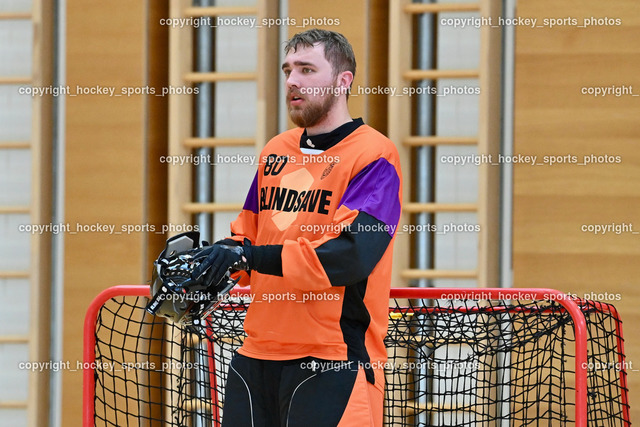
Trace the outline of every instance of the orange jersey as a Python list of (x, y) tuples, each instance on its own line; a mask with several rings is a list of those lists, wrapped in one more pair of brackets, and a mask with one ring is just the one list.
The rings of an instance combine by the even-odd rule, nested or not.
[[(357, 119), (348, 126), (350, 132), (329, 148), (315, 154), (306, 154), (301, 147), (302, 128), (292, 129), (273, 138), (262, 151), (259, 167), (242, 212), (230, 226), (235, 240), (249, 239), (256, 264), (250, 274), (252, 300), (244, 325), (247, 336), (239, 353), (249, 357), (271, 360), (290, 360), (309, 356), (332, 360), (355, 360), (365, 363), (380, 363), (387, 359), (383, 341), (387, 330), (393, 240), (400, 216), (402, 187), (398, 152), (392, 141)], [(244, 272), (241, 284), (247, 284), (247, 276)]]

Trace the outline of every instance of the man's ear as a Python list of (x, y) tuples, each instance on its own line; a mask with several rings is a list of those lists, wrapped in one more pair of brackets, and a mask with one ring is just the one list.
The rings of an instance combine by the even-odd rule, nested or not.
[(349, 90), (354, 79), (353, 73), (349, 71), (342, 71), (338, 76), (338, 84), (341, 89), (344, 90), (345, 93)]

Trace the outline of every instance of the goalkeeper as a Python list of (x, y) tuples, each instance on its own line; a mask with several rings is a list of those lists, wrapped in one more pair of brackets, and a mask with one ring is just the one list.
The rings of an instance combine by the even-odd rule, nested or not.
[(247, 337), (230, 365), (223, 414), (223, 427), (381, 426), (383, 415), (384, 365), (387, 353), (383, 342), (387, 328), (393, 241), (401, 210), (401, 174), (397, 150), (389, 139), (349, 114), (347, 100), (356, 69), (355, 58), (350, 44), (340, 33), (315, 29), (294, 35), (285, 47), (286, 56), (282, 68), (286, 81), (286, 101), (291, 119), (298, 127), (274, 137), (261, 152), (261, 162), (248, 194), (242, 211), (231, 225), (232, 236), (205, 249), (207, 258), (193, 273), (193, 279), (216, 283), (230, 267), (239, 276), (241, 285), (250, 285), (253, 298), (244, 325)]

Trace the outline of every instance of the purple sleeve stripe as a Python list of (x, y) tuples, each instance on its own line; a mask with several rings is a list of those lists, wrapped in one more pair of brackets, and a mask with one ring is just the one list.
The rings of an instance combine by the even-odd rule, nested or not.
[(258, 185), (257, 180), (258, 176), (256, 171), (255, 176), (248, 193), (243, 207), (244, 210), (249, 210), (258, 215)]
[(387, 225), (391, 226), (389, 234), (393, 237), (400, 217), (401, 209), (399, 195), (400, 180), (396, 169), (385, 158), (380, 158), (362, 169), (350, 182), (341, 200), (340, 205), (344, 205), (349, 209), (367, 213)]

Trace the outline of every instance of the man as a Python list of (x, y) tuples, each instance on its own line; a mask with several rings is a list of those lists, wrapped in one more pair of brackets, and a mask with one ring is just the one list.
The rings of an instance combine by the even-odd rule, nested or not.
[(382, 426), (385, 349), (383, 341), (387, 327), (393, 237), (401, 212), (401, 177), (398, 153), (391, 141), (349, 114), (347, 101), (356, 66), (352, 47), (340, 33), (314, 29), (296, 35), (287, 43), (282, 68), (286, 79), (287, 105), (291, 119), (298, 127), (274, 137), (265, 147), (261, 155), (261, 162), (241, 213), (231, 225), (232, 236), (206, 249), (210, 253), (206, 261), (195, 270), (192, 278), (197, 279), (211, 266), (206, 278), (214, 284), (228, 268), (243, 272), (240, 284), (250, 284), (253, 298), (244, 323), (247, 338), (230, 365), (223, 411), (223, 426), (318, 426)]

